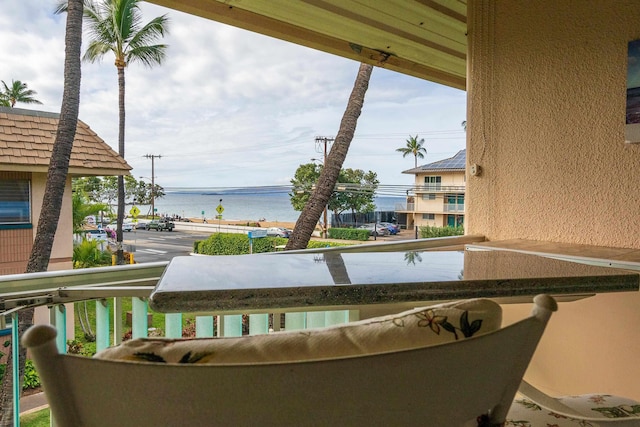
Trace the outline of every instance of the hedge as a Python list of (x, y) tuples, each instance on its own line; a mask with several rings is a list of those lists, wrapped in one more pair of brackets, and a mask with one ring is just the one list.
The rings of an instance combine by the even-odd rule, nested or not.
[(448, 226), (444, 227), (426, 226), (420, 226), (419, 229), (421, 238), (430, 238), (451, 236), (464, 235), (464, 227), (452, 227)]
[(352, 240), (365, 241), (369, 240), (370, 234), (369, 230), (364, 229), (344, 228), (328, 228), (328, 238), (347, 240)]
[[(194, 253), (209, 255), (230, 255), (249, 254), (249, 239), (246, 234), (234, 233), (215, 233), (205, 240), (194, 242)], [(253, 253), (275, 252), (275, 247), (281, 245), (286, 245), (289, 239), (278, 237), (265, 237), (263, 238), (253, 239)], [(306, 248), (323, 248), (329, 246), (345, 246), (345, 244), (332, 242), (316, 241), (311, 240)]]

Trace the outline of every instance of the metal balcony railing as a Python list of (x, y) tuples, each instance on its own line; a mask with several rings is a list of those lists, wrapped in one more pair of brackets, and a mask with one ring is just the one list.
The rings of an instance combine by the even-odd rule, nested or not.
[[(96, 300), (96, 321), (95, 330), (97, 351), (120, 343), (125, 331), (122, 319), (122, 298), (132, 297), (131, 329), (133, 338), (147, 337), (149, 330), (148, 318), (149, 310), (147, 300), (169, 262), (155, 262), (142, 264), (0, 276), (0, 321), (11, 327), (12, 342), (18, 342), (17, 314), (22, 309), (45, 306), (49, 308), (51, 323), (58, 329), (57, 345), (60, 353), (67, 353), (67, 318), (65, 304), (91, 300)], [(339, 310), (303, 313), (299, 312), (287, 312), (274, 306), (269, 313), (248, 313), (249, 334), (269, 333), (270, 317), (284, 320), (285, 329), (299, 329), (320, 327), (343, 323), (357, 319), (357, 313), (349, 310)], [(287, 252), (321, 253), (326, 252), (362, 252), (415, 251), (439, 249), (452, 249), (461, 250), (465, 244), (483, 241), (483, 236), (456, 236), (447, 238), (423, 239)], [(197, 337), (209, 337), (214, 335), (214, 316), (218, 325), (217, 336), (238, 336), (243, 334), (243, 315), (219, 315), (211, 314), (195, 316), (195, 333)], [(182, 337), (183, 313), (165, 314), (165, 325), (164, 336), (171, 338)], [(14, 414), (19, 414), (19, 385), (14, 375)], [(12, 346), (15, 373), (17, 370), (18, 346)], [(274, 330), (281, 329), (280, 321), (270, 321)], [(19, 419), (17, 415), (14, 424), (19, 426)], [(273, 252), (273, 257), (284, 252)]]

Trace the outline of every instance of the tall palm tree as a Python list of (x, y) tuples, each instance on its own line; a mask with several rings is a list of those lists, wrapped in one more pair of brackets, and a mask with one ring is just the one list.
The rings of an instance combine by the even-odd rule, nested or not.
[(12, 84), (8, 86), (5, 81), (1, 81), (4, 88), (2, 92), (0, 92), (0, 106), (5, 106), (13, 108), (17, 102), (28, 104), (41, 104), (43, 103), (33, 97), (38, 93), (35, 91), (27, 88), (27, 84), (17, 80), (12, 80)]
[(414, 137), (410, 136), (410, 138), (406, 140), (406, 146), (396, 149), (397, 152), (401, 152), (403, 154), (403, 158), (410, 154), (414, 156), (415, 164), (416, 169), (417, 167), (417, 159), (420, 158), (422, 159), (427, 152), (426, 148), (422, 147), (425, 142), (423, 138), (418, 141), (418, 134)]
[[(83, 7), (82, 0), (69, 0), (65, 41), (64, 85), (61, 109), (56, 136), (49, 165), (43, 201), (36, 234), (26, 270), (27, 273), (47, 271), (55, 234), (58, 224), (68, 172), (69, 161), (77, 126), (80, 97), (81, 68), (80, 61)], [(12, 354), (10, 351), (0, 393), (0, 407), (2, 411), (1, 425), (7, 426), (13, 425), (12, 384)], [(18, 312), (18, 332), (21, 336), (24, 331), (33, 324), (33, 308)], [(23, 378), (26, 353), (26, 349), (21, 348), (19, 354), (19, 379)]]
[[(84, 0), (84, 15), (88, 27), (89, 43), (82, 60), (93, 63), (99, 61), (110, 51), (115, 55), (115, 65), (117, 70), (119, 94), (119, 155), (125, 159), (125, 69), (129, 63), (139, 62), (148, 67), (162, 64), (168, 46), (164, 44), (154, 44), (156, 40), (162, 38), (168, 31), (169, 20), (166, 14), (155, 18), (143, 25), (140, 7), (141, 0)], [(118, 199), (116, 240), (117, 244), (117, 263), (122, 264), (124, 260), (122, 246), (123, 236), (122, 225), (124, 217), (125, 199), (125, 188), (123, 176), (118, 176)], [(66, 1), (57, 6), (59, 10), (64, 10)]]
[(373, 66), (362, 63), (360, 67), (345, 111), (343, 115), (338, 133), (320, 174), (316, 187), (297, 220), (293, 233), (286, 246), (286, 250), (306, 248), (312, 233), (332, 194), (350, 145), (354, 135), (358, 119), (361, 113)]

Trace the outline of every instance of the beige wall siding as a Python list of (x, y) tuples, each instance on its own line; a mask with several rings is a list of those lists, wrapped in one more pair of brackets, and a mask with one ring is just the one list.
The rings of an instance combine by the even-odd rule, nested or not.
[[(516, 238), (640, 249), (640, 145), (624, 144), (624, 126), (626, 94), (627, 42), (640, 38), (640, 8), (637, 1), (577, 0), (496, 1), (476, 0), (469, 3), (468, 161), (480, 165), (484, 171), (480, 177), (467, 176), (466, 233), (484, 235), (491, 240)], [(550, 322), (527, 373), (528, 380), (554, 395), (594, 392), (618, 394), (640, 399), (638, 355), (640, 346), (636, 337), (640, 321), (640, 292), (619, 294), (604, 294), (581, 301), (562, 304)], [(531, 308), (505, 305), (505, 320), (517, 319)]]
[[(72, 264), (69, 261), (73, 253), (73, 237), (72, 214), (71, 185), (71, 177), (68, 177), (65, 192), (63, 197), (62, 208), (51, 254), (51, 265), (60, 261), (67, 264), (62, 268), (72, 268)], [(40, 174), (34, 173), (32, 183), (32, 202), (33, 206), (32, 210), (34, 233), (34, 239), (42, 207), (42, 203), (46, 181), (46, 174)], [(61, 269), (59, 265), (56, 270)]]
[(640, 248), (640, 146), (624, 144), (627, 47), (628, 41), (640, 38), (640, 8), (637, 1), (581, 0), (494, 1), (478, 0), (469, 3), (469, 78), (468, 82), (469, 118), (467, 160), (484, 168), (481, 176), (467, 178), (467, 233), (485, 235), (491, 240), (515, 238), (634, 248)]

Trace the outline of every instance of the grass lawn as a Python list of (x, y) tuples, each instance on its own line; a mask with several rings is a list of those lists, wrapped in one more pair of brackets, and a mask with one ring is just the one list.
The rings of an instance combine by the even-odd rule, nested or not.
[(24, 415), (20, 416), (20, 425), (27, 427), (50, 427), (50, 414), (49, 407), (41, 410)]
[[(75, 340), (82, 344), (82, 353), (90, 356), (96, 353), (96, 346), (95, 342), (91, 342), (86, 340), (80, 321), (79, 316), (86, 317), (94, 335), (96, 331), (96, 301), (87, 301), (83, 302), (75, 303)], [(126, 314), (132, 310), (132, 298), (128, 297), (122, 297), (122, 322), (125, 334), (132, 329), (126, 325)], [(155, 328), (162, 331), (165, 330), (165, 314), (148, 311), (153, 316), (148, 328)], [(195, 317), (194, 315), (183, 315), (183, 328), (188, 321), (192, 322)], [(110, 315), (110, 319), (113, 319), (113, 298), (109, 298)], [(113, 343), (113, 320), (110, 320), (110, 343)]]

